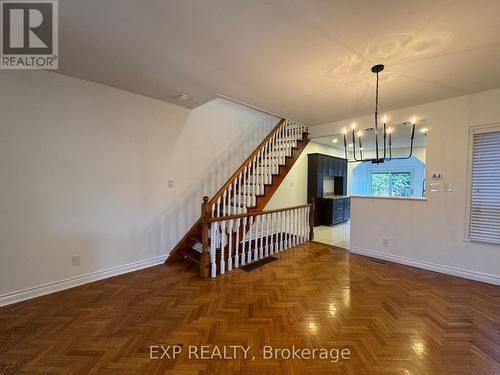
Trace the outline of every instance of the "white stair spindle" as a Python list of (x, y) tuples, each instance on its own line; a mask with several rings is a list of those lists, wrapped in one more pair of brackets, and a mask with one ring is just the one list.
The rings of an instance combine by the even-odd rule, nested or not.
[(227, 191), (226, 189), (223, 193), (222, 198), (222, 215), (220, 216), (226, 216), (227, 214), (227, 208), (226, 201), (227, 195)]
[(309, 219), (310, 215), (310, 207), (309, 205), (306, 209), (306, 223), (307, 237), (308, 241), (311, 241), (311, 239), (309, 235), (310, 223)]
[(226, 235), (226, 221), (222, 221), (221, 224), (221, 229), (220, 233), (221, 237), (220, 248), (220, 274), (224, 274), (225, 272), (225, 255)]
[(258, 216), (254, 216), (256, 217), (253, 217), (252, 235), (251, 240), (253, 240), (254, 244), (253, 249), (253, 261), (256, 261), (258, 258), (258, 243), (257, 239), (258, 223)]
[(277, 133), (276, 132), (273, 136), (272, 146), (271, 150), (272, 150), (271, 154), (271, 158), (273, 169), (273, 173), (278, 174), (277, 162), (278, 160), (277, 156), (275, 155), (276, 153)]
[(224, 215), (222, 211), (222, 197), (219, 197), (217, 200), (217, 217), (223, 216)]
[(265, 161), (266, 166), (266, 170), (268, 178), (268, 183), (272, 183), (272, 179), (273, 169), (271, 163), (270, 155), (271, 155), (272, 142), (272, 138), (271, 138), (268, 143), (267, 146), (267, 153)]
[(244, 217), (242, 220), (242, 232), (241, 251), (241, 265), (245, 265), (246, 263), (246, 256), (245, 249), (247, 234), (247, 217)]
[(239, 214), (240, 206), (240, 201), (241, 193), (237, 188), (238, 177), (237, 176), (233, 183), (233, 198), (236, 204), (234, 211), (234, 214)]
[(276, 157), (277, 173), (279, 173), (281, 163), (280, 144), (280, 136), (279, 131), (276, 136), (276, 153), (275, 151)]
[(251, 195), (255, 194), (254, 193), (253, 188), (255, 184), (255, 177), (253, 171), (253, 160), (255, 159), (253, 159), (249, 162), (248, 169), (248, 176), (247, 180), (250, 190)]
[(264, 256), (264, 246), (265, 248), (264, 241), (265, 224), (265, 220), (264, 216), (266, 215), (260, 215), (260, 231), (259, 236), (260, 240), (259, 255), (259, 259), (262, 259)]
[(272, 213), (271, 216), (271, 244), (270, 251), (271, 255), (277, 252), (277, 233), (276, 229), (277, 219), (277, 213)]
[(283, 212), (283, 248), (284, 250), (287, 249), (287, 222), (288, 210), (284, 211)]
[(291, 137), (291, 129), (289, 124), (288, 123), (287, 130), (287, 138), (286, 136), (287, 142), (287, 155), (290, 156), (292, 155), (292, 151), (291, 146), (292, 146)]
[(211, 277), (214, 278), (216, 277), (216, 248), (217, 250), (216, 243), (216, 234), (218, 223), (214, 222), (210, 224), (211, 238), (210, 248), (211, 270)]
[(283, 211), (279, 212), (278, 213), (278, 221), (279, 239), (279, 245), (278, 247), (279, 251), (283, 251), (283, 232), (284, 228), (283, 223)]
[(303, 243), (307, 242), (306, 222), (306, 208), (308, 207), (305, 207), (301, 210), (303, 210), (302, 229), (302, 231)]
[(249, 179), (247, 173), (248, 175), (248, 166), (246, 166), (244, 170), (243, 177), (243, 185), (245, 194), (244, 203), (245, 208), (249, 206), (249, 202), (248, 202), (250, 194), (250, 190), (248, 187)]
[(279, 164), (281, 165), (285, 164), (283, 163), (282, 150), (283, 145), (282, 142), (282, 131), (283, 127), (282, 126), (279, 128), (278, 135), (278, 150), (277, 155), (279, 159)]
[(242, 219), (236, 219), (235, 224), (235, 228), (236, 228), (235, 232), (236, 238), (235, 249), (234, 264), (235, 268), (238, 268), (239, 266), (239, 247), (240, 227), (240, 220)]
[(252, 219), (254, 220), (254, 224), (252, 228), (252, 232), (253, 250), (253, 261), (255, 261), (259, 259), (258, 246), (258, 236), (259, 220), (259, 216), (256, 216)]
[(296, 245), (299, 245), (300, 243), (300, 208), (296, 209)]
[(266, 214), (265, 217), (265, 223), (266, 221), (265, 230), (265, 234), (264, 232), (265, 238), (265, 246), (264, 253), (265, 257), (268, 257), (269, 255), (269, 214)]
[(296, 245), (299, 245), (300, 243), (300, 209), (296, 209)]
[(308, 207), (305, 207), (301, 210), (303, 211), (302, 228), (303, 238), (303, 242), (306, 242), (307, 240), (307, 235), (306, 228), (307, 230), (306, 223), (306, 208)]
[(304, 243), (304, 207), (302, 207), (299, 211), (299, 224), (300, 242), (301, 244)]
[(237, 204), (238, 202), (237, 209), (237, 213), (241, 215), (243, 202), (244, 196), (242, 191), (241, 182), (241, 176), (242, 174), (240, 173), (235, 182), (235, 194), (237, 191), (238, 197)]
[(228, 261), (227, 266), (229, 272), (230, 270), (231, 272), (233, 263), (232, 258), (232, 250), (233, 228), (233, 220), (229, 220), (228, 225), (229, 229), (228, 240)]
[(289, 218), (289, 210), (285, 210), (287, 211), (284, 211), (284, 249), (288, 249), (289, 247), (289, 232), (288, 228)]
[(252, 206), (253, 202), (253, 190), (254, 186), (252, 183), (252, 177), (251, 170), (252, 162), (250, 162), (248, 168), (247, 174), (245, 178), (245, 189), (246, 189), (248, 193), (247, 200), (246, 208)]
[(265, 166), (267, 161), (268, 148), (269, 144), (269, 139), (265, 144), (263, 148), (263, 151), (262, 156), (260, 160), (260, 168), (263, 173), (265, 177), (265, 183), (269, 183), (267, 177), (267, 170)]
[(302, 208), (299, 208), (298, 211), (298, 244), (300, 244), (303, 242), (302, 235), (302, 227), (303, 229), (302, 222)]
[(269, 218), (270, 222), (269, 227), (270, 228), (268, 232), (269, 242), (269, 255), (273, 255), (273, 248), (274, 250), (273, 241), (274, 237), (273, 232), (274, 234), (273, 228), (274, 222), (273, 224), (274, 217), (274, 213), (270, 213), (272, 214), (269, 214)]
[(293, 234), (293, 243), (292, 241), (294, 248), (297, 244), (297, 229), (296, 231), (297, 223), (297, 209), (294, 209), (293, 212), (293, 228), (292, 226)]
[(296, 241), (295, 239), (295, 244), (298, 245), (300, 244), (300, 209), (296, 209), (295, 212), (296, 219), (295, 220), (295, 235)]

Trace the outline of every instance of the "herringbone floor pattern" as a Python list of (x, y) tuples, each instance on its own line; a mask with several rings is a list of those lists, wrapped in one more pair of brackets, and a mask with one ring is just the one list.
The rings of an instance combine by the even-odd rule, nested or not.
[[(235, 271), (214, 280), (201, 280), (196, 276), (197, 270), (182, 262), (158, 266), (83, 286), (0, 309), (0, 373), (95, 374), (213, 374), (218, 373), (265, 374), (457, 374), (500, 375), (500, 288), (395, 264), (386, 265), (318, 243), (311, 243), (281, 254), (279, 260), (250, 273)], [(175, 359), (149, 360), (149, 345), (191, 345), (249, 345), (257, 360), (189, 360), (185, 350)], [(260, 357), (263, 344), (277, 347), (346, 348), (351, 349), (351, 359), (333, 363), (327, 360), (265, 360)]]

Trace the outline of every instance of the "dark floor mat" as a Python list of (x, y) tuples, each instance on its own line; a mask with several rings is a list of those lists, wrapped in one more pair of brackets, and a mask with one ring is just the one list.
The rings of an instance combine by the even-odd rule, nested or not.
[(263, 266), (264, 265), (272, 262), (278, 260), (278, 258), (272, 257), (268, 257), (251, 263), (241, 267), (240, 268), (247, 272), (250, 272)]

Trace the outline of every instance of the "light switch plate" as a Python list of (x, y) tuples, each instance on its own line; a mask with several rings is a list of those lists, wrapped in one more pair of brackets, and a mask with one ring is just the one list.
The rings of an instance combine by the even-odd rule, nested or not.
[(72, 264), (73, 267), (78, 266), (81, 264), (81, 259), (80, 255), (74, 255), (76, 256), (72, 256), (71, 260)]
[(454, 189), (453, 184), (449, 183), (445, 183), (444, 186), (444, 191), (447, 192), (452, 192)]
[(430, 191), (433, 192), (439, 192), (440, 190), (440, 188), (441, 184), (439, 183), (430, 183)]
[(436, 180), (442, 179), (442, 177), (443, 177), (441, 172), (432, 172), (431, 175), (431, 179)]
[(172, 180), (168, 180), (167, 182), (168, 188), (173, 188), (174, 181)]

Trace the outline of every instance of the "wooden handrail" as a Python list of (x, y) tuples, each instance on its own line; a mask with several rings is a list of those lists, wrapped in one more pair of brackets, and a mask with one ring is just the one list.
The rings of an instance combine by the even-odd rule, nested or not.
[(251, 154), (241, 165), (237, 170), (210, 200), (208, 203), (211, 205), (215, 203), (219, 197), (221, 197), (225, 190), (227, 190), (237, 177), (242, 173), (244, 169), (247, 165), (252, 160), (271, 138), (276, 132), (283, 123), (284, 123), (285, 119), (283, 117), (272, 130), (262, 141), (255, 149)]
[(274, 213), (278, 212), (282, 212), (300, 208), (311, 207), (312, 209), (312, 204), (305, 204), (307, 205), (302, 205), (271, 210), (251, 213), (245, 213), (234, 215), (218, 217), (212, 217), (208, 218), (208, 222), (210, 223), (222, 221), (226, 221), (244, 218), (245, 217), (251, 217)]

